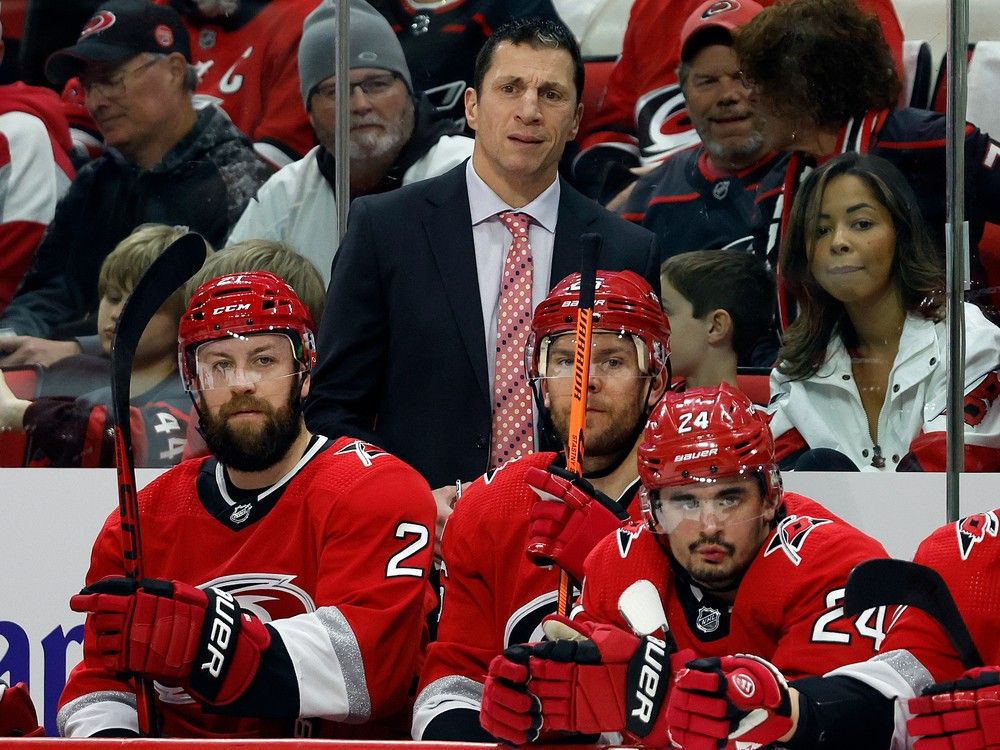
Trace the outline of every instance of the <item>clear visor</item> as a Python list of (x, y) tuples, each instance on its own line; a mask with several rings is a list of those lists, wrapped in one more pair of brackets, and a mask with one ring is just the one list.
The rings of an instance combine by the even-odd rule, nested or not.
[[(700, 527), (725, 527), (757, 521), (772, 511), (765, 495), (756, 489), (749, 491), (734, 489), (730, 482), (734, 477), (715, 479), (693, 480), (699, 488), (719, 483), (728, 484), (712, 497), (697, 497), (690, 490), (691, 485), (650, 490), (643, 486), (640, 491), (640, 502), (645, 519), (652, 530), (658, 533), (670, 534), (683, 524), (694, 524)], [(755, 481), (754, 486), (759, 487), (759, 483)]]
[(295, 354), (294, 346), (289, 335), (282, 333), (256, 334), (247, 336), (231, 333), (228, 337), (199, 344), (194, 353), (194, 381), (187, 384), (189, 391), (195, 392), (256, 386), (262, 383), (298, 377), (304, 369)]
[[(629, 378), (644, 377), (650, 374), (650, 358), (648, 349), (640, 337), (633, 334), (595, 331), (591, 344), (590, 376), (605, 378)], [(576, 340), (575, 331), (545, 337), (539, 346), (538, 377), (544, 379), (569, 378), (573, 377)], [(534, 347), (528, 346), (529, 357)]]

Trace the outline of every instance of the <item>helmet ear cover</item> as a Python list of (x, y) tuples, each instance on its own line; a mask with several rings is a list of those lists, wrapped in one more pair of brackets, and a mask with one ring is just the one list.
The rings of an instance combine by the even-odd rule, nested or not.
[(187, 391), (198, 390), (195, 354), (199, 345), (231, 336), (243, 337), (258, 334), (285, 334), (291, 342), (293, 354), (307, 374), (315, 365), (317, 357), (313, 322), (309, 311), (286, 282), (274, 274), (259, 271), (221, 276), (206, 282), (196, 290), (180, 322), (178, 338), (178, 364)]

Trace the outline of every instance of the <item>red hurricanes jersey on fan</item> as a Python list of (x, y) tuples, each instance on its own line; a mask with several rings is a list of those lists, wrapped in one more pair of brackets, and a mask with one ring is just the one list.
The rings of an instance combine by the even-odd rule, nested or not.
[[(986, 665), (1000, 664), (1000, 640), (996, 637), (1000, 624), (1000, 525), (999, 510), (969, 516), (939, 528), (920, 544), (913, 561), (934, 569), (942, 576), (956, 602), (963, 619)], [(931, 672), (935, 682), (959, 678), (964, 669), (944, 631), (927, 615), (912, 607), (907, 607), (889, 631), (883, 650), (907, 649)]]
[[(232, 28), (209, 22), (195, 25), (191, 17), (181, 13), (189, 33), (192, 61), (200, 76), (197, 93), (218, 98), (235, 125), (256, 144), (268, 144), (284, 153), (287, 158), (282, 164), (299, 158), (316, 144), (301, 96), (297, 63), (298, 48), (305, 18), (316, 6), (319, 0), (271, 0), (262, 4), (260, 10), (243, 24)], [(279, 157), (258, 146), (258, 150), (273, 161)], [(155, 0), (162, 5), (169, 5), (171, 0)]]
[[(298, 689), (300, 716), (334, 720), (314, 720), (304, 732), (302, 722), (238, 718), (203, 712), (181, 689), (156, 686), (164, 736), (211, 737), (279, 737), (305, 733), (325, 737), (400, 737), (408, 720), (412, 686), (419, 669), (432, 597), (427, 582), (434, 540), (435, 508), (427, 483), (409, 466), (377, 447), (345, 437), (332, 442), (317, 435), (297, 467), (279, 483), (252, 498), (235, 498), (215, 458), (187, 461), (159, 477), (139, 494), (145, 577), (181, 580), (192, 585), (222, 587), (234, 596), (242, 608), (268, 623), (288, 651)], [(132, 686), (87, 657), (95, 634), (85, 625), (84, 660), (72, 671), (60, 702), (59, 723), (62, 734), (74, 729), (87, 736), (105, 726), (118, 727)], [(108, 519), (95, 544), (87, 582), (122, 573), (120, 517), (116, 510)]]
[[(456, 704), (447, 701), (463, 701), (466, 708), (479, 708), (483, 683), (491, 660), (510, 645), (541, 640), (540, 620), (556, 611), (560, 570), (542, 568), (531, 563), (525, 555), (530, 509), (539, 498), (524, 481), (524, 474), (530, 467), (547, 468), (558, 455), (551, 452), (529, 454), (477, 479), (461, 497), (444, 533), (442, 555), (447, 568), (442, 573), (441, 612), (437, 640), (430, 644), (421, 677), (414, 726), (414, 738), (421, 736), (421, 727)], [(637, 482), (626, 490), (620, 502), (626, 503), (633, 518), (639, 518), (639, 504), (635, 498)]]
[(679, 649), (692, 648), (700, 656), (721, 656), (734, 653), (753, 653), (773, 662), (788, 679), (822, 674), (838, 666), (872, 657), (886, 622), (884, 608), (867, 618), (844, 618), (842, 607), (845, 583), (851, 569), (860, 561), (887, 556), (881, 545), (810, 499), (785, 491), (783, 501), (786, 514), (765, 541), (739, 585), (738, 595), (731, 607), (688, 580), (679, 580), (675, 567), (655, 536), (645, 525), (634, 523), (605, 538), (587, 559), (580, 618), (628, 627), (618, 611), (619, 596), (632, 583), (645, 577), (654, 583), (664, 604), (670, 630)]

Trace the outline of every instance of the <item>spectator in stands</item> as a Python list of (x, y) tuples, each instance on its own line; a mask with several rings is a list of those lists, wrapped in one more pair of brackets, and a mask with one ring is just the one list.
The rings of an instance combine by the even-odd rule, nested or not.
[[(573, 183), (587, 194), (606, 201), (636, 179), (631, 169), (656, 163), (671, 151), (694, 142), (696, 135), (685, 111), (677, 76), (681, 29), (687, 18), (704, 0), (636, 0), (632, 6), (620, 57), (611, 74), (601, 106), (586, 132), (581, 134), (581, 150), (573, 163)], [(891, 0), (859, 0), (859, 5), (868, 11), (877, 13), (896, 60), (897, 68), (901, 70), (903, 35)], [(744, 0), (721, 0), (712, 7), (712, 12), (741, 4)], [(766, 7), (774, 4), (776, 0), (760, 0), (760, 5)], [(796, 69), (797, 62), (785, 71)]]
[(753, 228), (759, 221), (755, 199), (758, 181), (772, 168), (780, 155), (769, 150), (763, 136), (763, 123), (750, 107), (749, 92), (739, 74), (739, 62), (732, 48), (732, 31), (763, 9), (754, 0), (743, 0), (718, 7), (716, 0), (707, 0), (692, 13), (682, 28), (679, 82), (692, 124), (700, 138), (700, 143), (673, 154), (635, 184), (621, 214), (656, 233), (662, 259), (691, 250), (714, 248), (752, 249)]
[[(880, 155), (898, 167), (914, 191), (924, 218), (943, 255), (943, 234), (947, 213), (946, 200), (945, 115), (907, 108), (894, 109), (900, 90), (891, 52), (877, 21), (846, 0), (797, 0), (767, 8), (740, 29), (733, 42), (743, 70), (754, 89), (754, 105), (764, 114), (769, 138), (775, 147), (792, 153), (792, 157), (760, 182), (760, 206), (764, 222), (756, 232), (755, 246), (776, 266), (777, 249), (804, 173), (836, 154), (851, 151)], [(973, 279), (980, 284), (983, 274), (976, 249), (986, 221), (1000, 221), (1000, 167), (995, 160), (1000, 144), (971, 125), (966, 130), (965, 186), (966, 214), (970, 227)], [(788, 301), (779, 285), (779, 308), (783, 326), (792, 319)]]
[[(72, 146), (68, 124), (58, 97), (50, 90), (18, 82), (0, 87), (0, 249), (0, 314), (7, 307), (29, 266), (44, 232), (53, 217), (57, 201), (67, 190), (76, 173), (70, 158)], [(4, 58), (4, 43), (0, 37), (0, 59)]]
[[(350, 173), (351, 197), (383, 192), (447, 171), (471, 156), (473, 143), (452, 121), (439, 118), (425, 97), (413, 93), (409, 70), (398, 41), (386, 21), (363, 0), (351, 0), (349, 65), (350, 69), (351, 147)], [(334, 71), (336, 29), (335, 4), (326, 0), (307, 17), (299, 51), (302, 99), (320, 144), (302, 159), (280, 170), (263, 185), (231, 232), (230, 243), (260, 237), (284, 242), (314, 263), (327, 283), (338, 236), (335, 184), (336, 85)]]
[(431, 90), (446, 115), (461, 121), (465, 117), (462, 95), (467, 87), (472, 85), (475, 59), (483, 44), (496, 28), (515, 19), (533, 17), (560, 20), (551, 0), (368, 0), (387, 19), (399, 40), (413, 76), (414, 89), (418, 91)]
[[(202, 234), (213, 245), (220, 244), (256, 189), (269, 173), (247, 141), (218, 109), (211, 107), (196, 112), (190, 101), (196, 76), (189, 63), (188, 39), (176, 11), (141, 0), (109, 0), (85, 26), (77, 45), (53, 54), (47, 68), (53, 79), (62, 81), (78, 73), (87, 92), (87, 104), (103, 134), (109, 151), (83, 168), (59, 206), (24, 283), (0, 321), (0, 327), (12, 328), (18, 334), (39, 338), (96, 332), (91, 316), (98, 306), (97, 279), (101, 262), (115, 244), (144, 222), (183, 224)], [(78, 342), (39, 343), (33, 338), (28, 343), (0, 341), (0, 348), (9, 352), (0, 365), (24, 363), (23, 346), (35, 349), (33, 360), (45, 363), (80, 350)]]
[(233, 122), (253, 143), (258, 154), (278, 169), (301, 157), (315, 144), (305, 114), (298, 106), (299, 77), (296, 57), (305, 17), (316, 7), (318, 0), (154, 0), (160, 5), (170, 5), (179, 13), (188, 32), (193, 63), (199, 75), (196, 93), (216, 100)]
[[(136, 465), (162, 467), (178, 463), (183, 455), (190, 402), (177, 371), (176, 330), (185, 307), (183, 290), (177, 290), (151, 319), (136, 348), (130, 387), (130, 394)], [(114, 466), (114, 451), (111, 431), (107, 427), (112, 396), (109, 384), (77, 399), (49, 397), (32, 401), (16, 398), (0, 376), (0, 430), (23, 430), (31, 436), (31, 461), (37, 465), (68, 467)], [(102, 263), (98, 284), (101, 296), (98, 317), (102, 348), (110, 355), (114, 330), (125, 302), (138, 280), (155, 259), (175, 240), (187, 233), (186, 228), (151, 224), (142, 226), (118, 244)]]
[(774, 306), (774, 284), (772, 276), (760, 260), (748, 253), (736, 251), (700, 250), (676, 256), (665, 261), (661, 269), (661, 300), (671, 326), (671, 363), (674, 377), (686, 380), (686, 387), (716, 386), (723, 382), (736, 386), (737, 366), (752, 366), (756, 347), (769, 330)]
[[(798, 190), (782, 249), (782, 272), (799, 305), (799, 316), (788, 329), (771, 382), (772, 429), (783, 465), (790, 468), (800, 452), (823, 447), (840, 452), (863, 471), (923, 470), (944, 471), (946, 462), (945, 431), (949, 350), (944, 308), (944, 269), (922, 220), (916, 196), (903, 174), (884, 158), (848, 152), (810, 173)], [(1000, 331), (973, 305), (965, 304), (965, 465), (967, 472), (1000, 470), (1000, 404), (993, 403), (1000, 389)]]

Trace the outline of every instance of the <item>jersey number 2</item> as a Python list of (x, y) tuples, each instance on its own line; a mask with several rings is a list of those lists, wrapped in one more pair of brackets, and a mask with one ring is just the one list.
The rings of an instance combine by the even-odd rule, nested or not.
[(416, 537), (413, 541), (391, 557), (386, 565), (386, 578), (400, 576), (421, 577), (425, 574), (423, 568), (408, 566), (402, 564), (428, 546), (430, 535), (428, 529), (424, 525), (408, 522), (402, 522), (396, 527), (395, 535), (396, 539), (405, 539), (409, 537)]
[[(845, 588), (830, 590), (826, 596), (825, 604), (828, 609), (816, 619), (812, 632), (811, 642), (840, 643), (849, 644), (852, 636), (848, 633), (827, 628), (830, 624), (844, 617), (844, 611), (841, 605), (845, 594)], [(872, 638), (874, 642), (873, 651), (878, 651), (885, 636), (885, 623), (886, 607), (880, 607), (863, 611), (854, 622), (854, 627), (860, 636)]]

